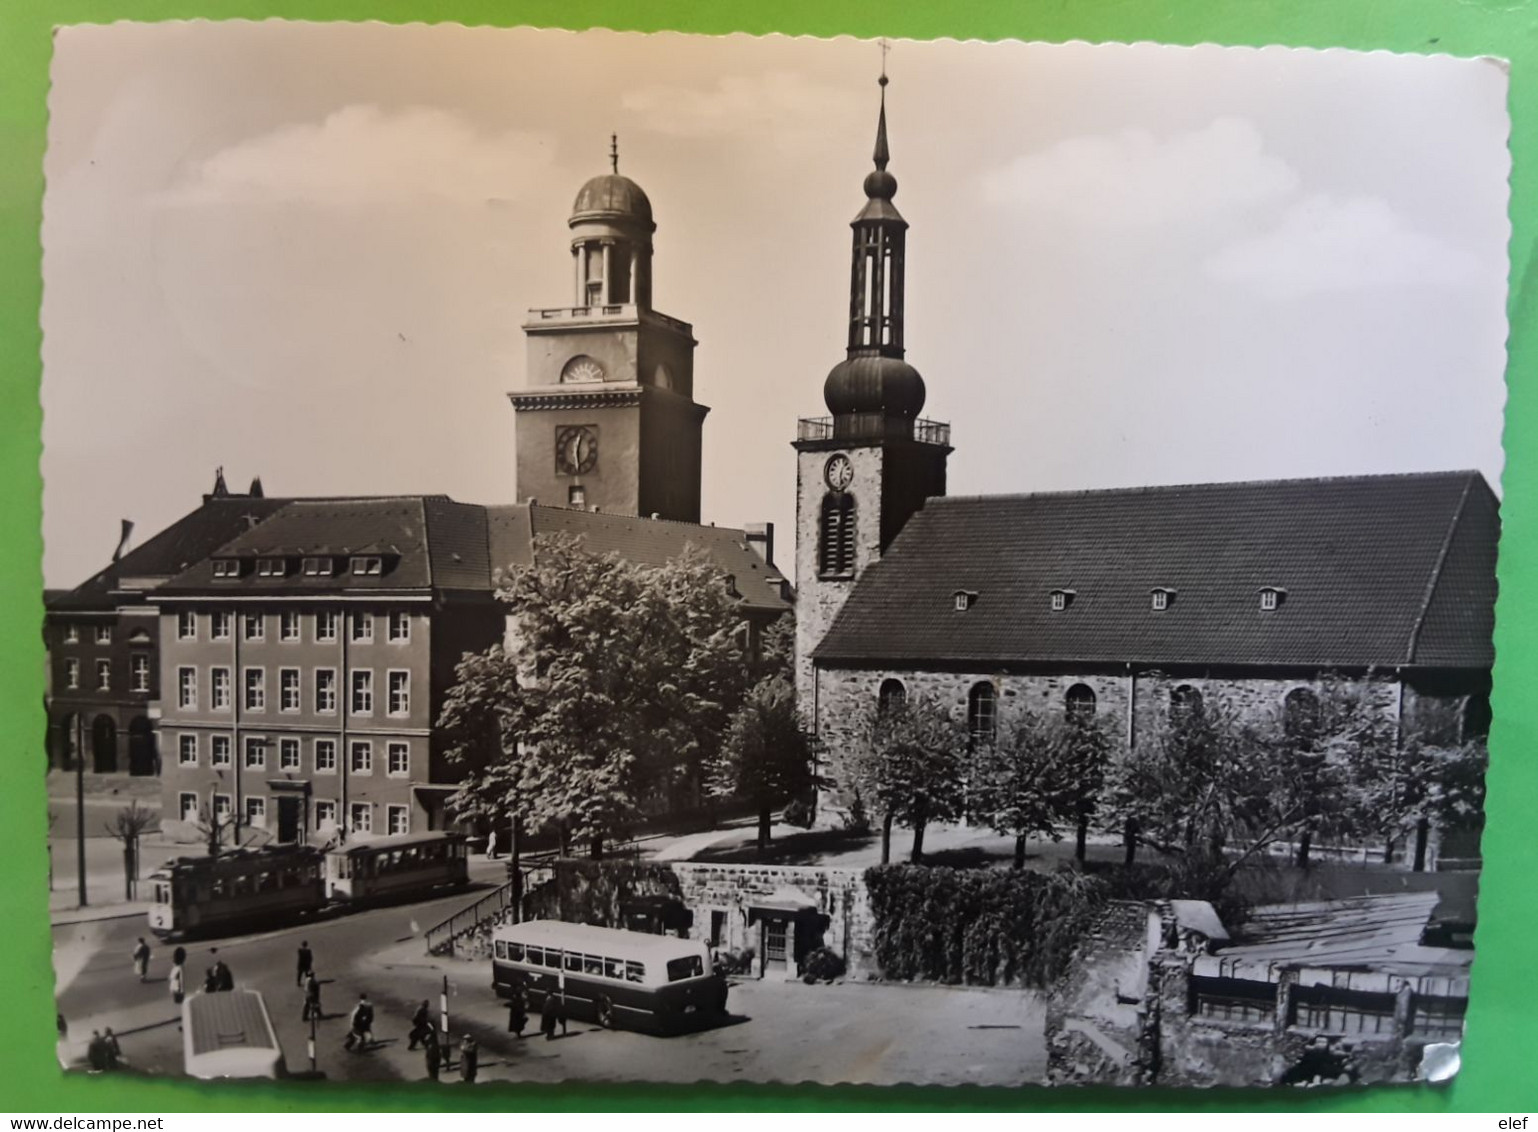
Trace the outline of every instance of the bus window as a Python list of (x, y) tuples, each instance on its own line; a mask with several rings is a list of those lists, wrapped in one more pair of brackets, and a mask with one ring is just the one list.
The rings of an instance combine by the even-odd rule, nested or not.
[(530, 945), (526, 950), (526, 962), (532, 965), (539, 966), (544, 964), (544, 953), (543, 948)]
[(546, 950), (544, 957), (544, 966), (548, 968), (557, 969), (561, 968), (561, 952), (557, 950)]
[(693, 955), (667, 961), (668, 982), (703, 976), (704, 971), (701, 956)]
[(644, 965), (638, 962), (628, 961), (625, 964), (625, 977), (626, 981), (636, 983), (644, 982)]
[(509, 959), (513, 961), (524, 961), (524, 949), (522, 944), (517, 942), (508, 942), (507, 947), (507, 954)]
[(623, 961), (612, 959), (604, 959), (604, 975), (611, 979), (623, 979), (625, 976), (625, 965)]
[(583, 956), (579, 953), (565, 953), (565, 970), (575, 973), (580, 973), (583, 968)]
[(501, 940), (496, 940), (494, 944), (495, 958), (501, 960), (507, 959), (507, 945), (505, 941)]
[(604, 974), (604, 968), (605, 962), (603, 958), (592, 956), (583, 956), (583, 974), (601, 976)]

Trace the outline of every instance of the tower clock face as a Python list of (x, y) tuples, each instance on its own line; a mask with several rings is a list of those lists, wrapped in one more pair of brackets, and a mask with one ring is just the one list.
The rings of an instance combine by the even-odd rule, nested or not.
[(596, 431), (589, 426), (563, 426), (556, 431), (556, 463), (558, 473), (569, 475), (582, 475), (590, 472), (597, 466), (598, 452)]
[(602, 382), (606, 376), (602, 367), (595, 359), (585, 355), (578, 355), (567, 362), (562, 370), (561, 379), (563, 383), (583, 383)]
[(848, 488), (854, 477), (854, 470), (848, 457), (843, 454), (837, 454), (830, 458), (825, 465), (825, 479), (828, 485), (835, 490), (842, 491)]

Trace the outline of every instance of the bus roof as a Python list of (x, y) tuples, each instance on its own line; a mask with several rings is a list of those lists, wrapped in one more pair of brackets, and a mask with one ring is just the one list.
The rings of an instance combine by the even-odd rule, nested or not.
[(392, 835), (366, 841), (361, 841), (332, 849), (330, 853), (350, 855), (393, 850), (417, 845), (459, 840), (464, 840), (464, 835), (445, 831), (434, 831), (421, 833)]
[(609, 957), (662, 960), (700, 953), (704, 946), (700, 941), (591, 925), (549, 920), (537, 920), (499, 926), (493, 933), (494, 939), (579, 952), (604, 954)]
[(187, 1017), (190, 1030), (190, 1050), (195, 1057), (231, 1049), (277, 1050), (277, 1042), (260, 992), (246, 990), (233, 990), (221, 992), (196, 993), (187, 1000)]

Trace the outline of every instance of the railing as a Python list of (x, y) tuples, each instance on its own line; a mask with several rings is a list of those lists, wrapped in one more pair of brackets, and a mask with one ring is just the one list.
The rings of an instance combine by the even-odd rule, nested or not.
[(425, 937), (429, 954), (436, 955), (446, 954), (453, 949), (456, 940), (474, 931), (486, 921), (502, 914), (511, 906), (513, 883), (509, 881), (466, 908), (427, 930)]
[(654, 310), (642, 310), (635, 304), (595, 304), (587, 306), (547, 308), (534, 308), (529, 311), (530, 317), (545, 320), (580, 319), (626, 315), (653, 319), (687, 334), (692, 333), (692, 325)]
[(893, 418), (874, 413), (859, 413), (833, 417), (805, 418), (798, 420), (797, 440), (812, 441), (881, 439), (911, 439), (920, 443), (949, 446), (950, 440), (950, 424), (924, 419)]

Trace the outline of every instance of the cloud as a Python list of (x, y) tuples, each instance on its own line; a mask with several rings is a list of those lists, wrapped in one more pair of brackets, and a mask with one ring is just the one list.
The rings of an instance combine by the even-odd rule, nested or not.
[(1210, 257), (1204, 265), (1207, 275), (1221, 282), (1248, 284), (1273, 297), (1290, 298), (1310, 294), (1389, 286), (1465, 287), (1479, 278), (1479, 263), (1471, 253), (1443, 239), (1412, 230), (1389, 203), (1374, 197), (1333, 198), (1318, 194), (1290, 206), (1275, 230), (1233, 243)]
[(848, 92), (789, 72), (770, 72), (759, 75), (724, 75), (709, 89), (656, 85), (631, 90), (622, 96), (622, 107), (638, 116), (641, 127), (666, 135), (683, 138), (715, 138), (729, 135), (835, 133), (830, 127), (853, 114)]
[(159, 199), (164, 203), (182, 205), (251, 202), (291, 202), (335, 206), (420, 199), (424, 196), (474, 202), (518, 196), (552, 159), (551, 146), (541, 134), (514, 132), (491, 135), (480, 132), (458, 115), (437, 109), (416, 107), (388, 112), (375, 105), (351, 105), (335, 111), (321, 121), (287, 125), (228, 147), (197, 163)]
[(1218, 211), (1240, 209), (1283, 199), (1297, 188), (1299, 177), (1283, 159), (1266, 152), (1262, 136), (1252, 123), (1238, 118), (1220, 118), (1201, 129), (1160, 138), (1145, 129), (1066, 139), (1045, 150), (1022, 155), (982, 176), (983, 197), (997, 205), (1058, 213), (1090, 225), (1154, 226), (1207, 217)]

